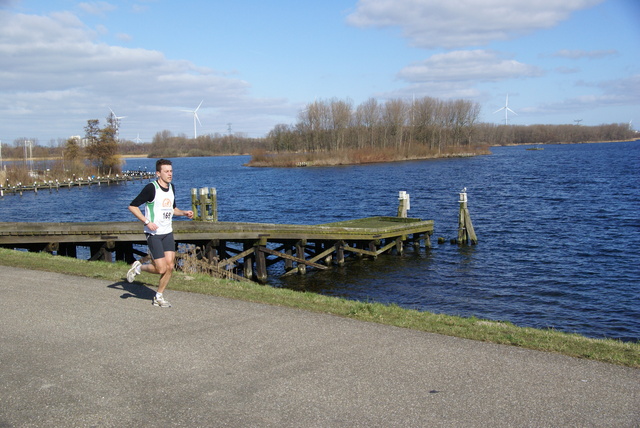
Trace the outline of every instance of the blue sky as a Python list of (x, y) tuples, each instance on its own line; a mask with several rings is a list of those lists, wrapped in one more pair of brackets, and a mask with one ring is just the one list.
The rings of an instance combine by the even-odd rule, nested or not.
[(640, 130), (640, 3), (636, 0), (456, 0), (328, 0), (321, 2), (282, 0), (189, 1), (149, 0), (126, 1), (0, 0), (0, 142), (11, 145), (17, 138), (37, 138), (41, 144), (82, 134), (88, 118), (104, 121), (111, 108), (121, 119), (121, 138), (150, 141), (159, 130), (193, 136), (193, 114), (182, 110), (194, 110), (200, 102), (198, 135), (231, 132), (261, 138), (278, 123), (293, 124), (306, 104), (315, 100), (350, 99), (355, 106), (373, 97), (379, 100), (428, 96), (443, 99), (467, 99), (480, 103), (482, 122), (504, 123), (504, 111), (496, 113), (509, 94), (510, 124), (574, 124), (631, 123)]

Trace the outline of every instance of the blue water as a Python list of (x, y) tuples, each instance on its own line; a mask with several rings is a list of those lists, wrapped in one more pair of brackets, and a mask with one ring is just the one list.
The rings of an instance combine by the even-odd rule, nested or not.
[[(389, 303), (432, 312), (509, 321), (521, 326), (549, 327), (593, 337), (611, 337), (633, 342), (640, 339), (640, 142), (622, 143), (570, 145), (546, 145), (542, 151), (528, 151), (521, 147), (496, 147), (489, 156), (329, 168), (259, 169), (241, 166), (249, 157), (174, 158), (174, 181), (178, 191), (177, 205), (186, 209), (190, 202), (189, 189), (196, 187), (217, 187), (219, 220), (278, 223), (313, 224), (378, 215), (396, 215), (398, 191), (404, 190), (411, 194), (410, 217), (436, 220), (432, 250), (408, 251), (402, 256), (383, 256), (375, 260), (352, 260), (345, 266), (281, 279), (271, 274), (270, 284), (348, 298)], [(138, 182), (130, 184), (24, 194), (0, 198), (0, 221), (128, 221), (132, 218), (126, 207), (143, 185)], [(457, 234), (458, 192), (466, 186), (471, 216), (480, 244), (467, 247), (436, 243), (436, 237), (454, 238)], [(154, 168), (154, 159), (128, 159), (124, 169)]]

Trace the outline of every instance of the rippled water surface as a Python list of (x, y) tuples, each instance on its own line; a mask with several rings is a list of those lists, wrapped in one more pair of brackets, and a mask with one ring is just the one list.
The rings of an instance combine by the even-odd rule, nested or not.
[[(188, 208), (191, 187), (217, 187), (220, 220), (304, 224), (313, 224), (378, 215), (396, 215), (398, 191), (404, 190), (411, 194), (411, 217), (435, 220), (435, 237), (455, 238), (457, 231), (458, 191), (467, 187), (470, 213), (480, 243), (476, 246), (462, 247), (435, 243), (431, 251), (407, 251), (404, 256), (385, 255), (375, 260), (350, 261), (346, 267), (280, 279), (272, 274), (271, 285), (309, 290), (348, 298), (393, 303), (405, 307), (434, 312), (510, 321), (521, 326), (550, 327), (595, 337), (611, 337), (638, 341), (640, 334), (640, 142), (622, 143), (544, 146), (544, 150), (528, 151), (521, 147), (498, 147), (489, 156), (330, 168), (262, 169), (242, 167), (248, 157), (174, 158), (174, 181), (178, 191), (178, 206)], [(133, 219), (126, 207), (143, 185), (139, 182), (127, 185), (84, 188), (0, 198), (0, 221), (104, 221)], [(124, 169), (155, 168), (153, 159), (129, 159)]]

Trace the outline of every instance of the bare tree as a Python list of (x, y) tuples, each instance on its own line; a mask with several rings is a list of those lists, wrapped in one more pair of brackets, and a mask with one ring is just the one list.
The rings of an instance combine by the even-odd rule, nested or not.
[(358, 139), (358, 148), (366, 146), (371, 147), (376, 147), (376, 139), (375, 137), (376, 129), (380, 124), (380, 108), (377, 100), (373, 98), (369, 98), (368, 100), (358, 106), (356, 110), (356, 117), (357, 115), (356, 123), (363, 127), (364, 132), (363, 137)]
[(400, 149), (403, 143), (403, 137), (407, 118), (406, 114), (408, 110), (406, 103), (400, 99), (392, 99), (385, 102), (382, 111), (382, 122), (385, 132), (385, 146), (393, 145), (396, 150)]
[(332, 125), (334, 150), (342, 150), (345, 145), (345, 139), (348, 128), (351, 124), (352, 110), (353, 108), (351, 100), (342, 101), (335, 98), (331, 100), (330, 107)]

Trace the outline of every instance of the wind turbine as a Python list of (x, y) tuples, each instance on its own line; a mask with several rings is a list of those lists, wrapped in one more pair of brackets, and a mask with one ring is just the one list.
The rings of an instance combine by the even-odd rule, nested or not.
[(197, 120), (201, 127), (202, 125), (197, 114), (198, 109), (199, 109), (203, 102), (203, 99), (201, 102), (195, 110), (180, 110), (182, 111), (189, 112), (193, 114), (194, 120), (194, 139), (198, 138), (197, 137), (196, 128), (196, 120)]
[(505, 125), (508, 125), (508, 112), (512, 112), (512, 113), (517, 115), (517, 113), (516, 113), (508, 107), (508, 95), (507, 93), (506, 99), (505, 106), (497, 110), (492, 114), (494, 114), (502, 110), (506, 111), (505, 112)]
[(119, 140), (119, 134), (120, 120), (126, 117), (127, 116), (116, 116), (116, 115), (113, 110), (109, 107), (109, 109), (111, 112), (111, 116), (115, 127), (116, 139), (118, 142)]

